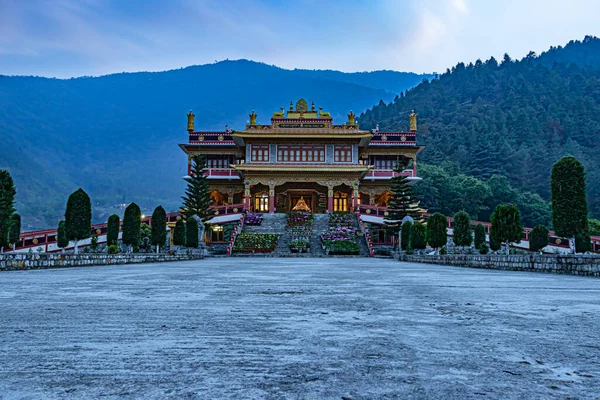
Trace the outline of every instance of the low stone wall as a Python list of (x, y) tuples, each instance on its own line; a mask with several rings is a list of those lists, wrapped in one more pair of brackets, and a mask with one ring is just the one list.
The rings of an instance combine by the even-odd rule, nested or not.
[(191, 254), (172, 254), (114, 254), (116, 255), (82, 253), (77, 255), (73, 254), (48, 253), (6, 254), (0, 254), (0, 271), (18, 270), (39, 269), (72, 267), (102, 265), (168, 262), (194, 260), (205, 258), (203, 252), (196, 252)]
[(437, 255), (406, 255), (404, 254), (399, 256), (399, 261), (436, 264), (464, 267), (520, 271), (525, 271), (600, 277), (600, 257), (596, 255), (541, 255), (537, 254), (523, 255), (461, 255), (457, 254)]

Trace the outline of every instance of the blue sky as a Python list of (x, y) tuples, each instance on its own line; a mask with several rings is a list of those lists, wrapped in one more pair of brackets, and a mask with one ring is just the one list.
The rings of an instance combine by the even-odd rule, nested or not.
[(213, 62), (217, 60), (245, 58), (289, 68), (334, 69), (345, 71), (366, 71), (384, 69), (420, 72), (441, 72), (460, 61), (474, 61), (479, 58), (500, 57), (507, 51), (513, 58), (522, 57), (531, 50), (540, 52), (552, 45), (563, 45), (571, 39), (582, 39), (586, 35), (600, 36), (600, 1), (596, 0), (345, 0), (250, 1), (232, 0), (199, 1), (187, 0), (0, 0), (0, 74), (63, 77), (105, 74), (126, 71), (157, 71)]

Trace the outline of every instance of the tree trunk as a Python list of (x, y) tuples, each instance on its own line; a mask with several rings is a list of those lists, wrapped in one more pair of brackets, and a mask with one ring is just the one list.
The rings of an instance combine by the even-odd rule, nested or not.
[(156, 248), (156, 254), (159, 254), (159, 246), (157, 243)]
[(570, 251), (572, 254), (576, 254), (576, 248), (575, 239), (575, 235), (574, 235), (569, 239), (569, 243)]
[(506, 255), (509, 255), (510, 253), (510, 245), (509, 241), (506, 241)]
[(74, 254), (78, 254), (78, 240), (74, 240)]

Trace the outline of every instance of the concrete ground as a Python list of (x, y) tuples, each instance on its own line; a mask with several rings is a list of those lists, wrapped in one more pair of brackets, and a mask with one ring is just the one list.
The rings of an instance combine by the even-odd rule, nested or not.
[(401, 263), (391, 260), (347, 258), (325, 259), (222, 258), (180, 263), (6, 272), (0, 273), (0, 399), (34, 399), (51, 398), (302, 399), (600, 399), (600, 279), (530, 273), (455, 268), (432, 265)]

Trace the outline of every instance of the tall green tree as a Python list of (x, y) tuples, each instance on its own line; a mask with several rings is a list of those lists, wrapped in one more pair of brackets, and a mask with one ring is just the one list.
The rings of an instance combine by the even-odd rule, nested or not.
[(198, 229), (198, 222), (193, 218), (188, 218), (186, 222), (186, 237), (185, 246), (192, 248), (197, 248), (199, 244)]
[(529, 234), (529, 246), (530, 250), (536, 252), (540, 251), (549, 244), (549, 231), (544, 225), (538, 225), (532, 229)]
[(160, 246), (164, 246), (167, 237), (166, 228), (167, 223), (166, 212), (162, 206), (157, 206), (152, 215), (151, 226), (151, 244), (156, 246), (156, 253), (158, 254), (160, 250)]
[(447, 244), (447, 220), (445, 216), (440, 213), (436, 213), (427, 219), (427, 228), (426, 226), (427, 241), (431, 247), (435, 249), (436, 251)]
[(585, 173), (583, 165), (573, 156), (564, 156), (554, 164), (551, 175), (552, 216), (552, 220), (555, 233), (559, 236), (567, 238), (571, 241), (571, 247), (573, 247), (576, 236), (588, 234), (588, 211), (586, 195)]
[(476, 249), (479, 249), (482, 243), (486, 243), (486, 230), (483, 224), (479, 223), (475, 226), (474, 231), (474, 245)]
[(67, 237), (66, 226), (65, 221), (63, 220), (61, 221), (60, 221), (58, 226), (56, 239), (57, 241), (57, 245), (62, 251), (64, 254), (65, 248), (69, 246), (69, 241)]
[(392, 232), (397, 233), (403, 225), (403, 219), (408, 216), (412, 217), (416, 216), (416, 208), (417, 200), (412, 190), (411, 186), (407, 177), (402, 175), (402, 173), (408, 164), (408, 160), (404, 158), (397, 160), (394, 170), (398, 175), (390, 180), (390, 196), (387, 209), (388, 213), (385, 222), (388, 227)]
[(203, 221), (208, 220), (211, 216), (209, 211), (212, 201), (210, 195), (210, 191), (207, 177), (203, 174), (206, 167), (205, 157), (199, 156), (194, 156), (192, 160), (192, 165), (191, 176), (187, 176), (183, 179), (187, 182), (186, 194), (182, 197), (183, 203), (181, 210), (188, 220), (191, 216), (196, 215)]
[(118, 215), (114, 214), (108, 218), (107, 229), (107, 245), (109, 246), (118, 244), (118, 239), (120, 228), (120, 219)]
[(468, 213), (464, 211), (460, 211), (454, 215), (453, 241), (456, 246), (470, 246), (473, 240), (471, 226), (471, 219)]
[(128, 252), (132, 252), (134, 247), (140, 246), (141, 236), (141, 211), (139, 207), (136, 203), (131, 203), (126, 209), (124, 214), (123, 225), (122, 241), (124, 245), (128, 246)]
[(501, 242), (504, 242), (506, 246), (506, 253), (509, 254), (510, 248), (510, 243), (516, 242), (520, 242), (523, 236), (523, 228), (521, 224), (519, 210), (515, 204), (499, 204), (496, 208), (491, 217), (491, 225), (494, 232), (495, 239)]
[(426, 233), (425, 226), (421, 223), (417, 221), (412, 226), (410, 230), (410, 244), (412, 249), (417, 250), (422, 250), (426, 248)]
[(19, 214), (13, 213), (10, 219), (10, 227), (8, 235), (8, 242), (12, 245), (13, 253), (16, 248), (16, 244), (20, 240), (21, 226), (21, 217)]
[(70, 195), (67, 202), (65, 217), (65, 225), (67, 237), (69, 240), (73, 241), (75, 246), (74, 251), (76, 255), (78, 252), (78, 242), (91, 236), (91, 223), (92, 215), (90, 198), (84, 190), (80, 188)]
[(174, 229), (173, 238), (173, 242), (175, 246), (185, 246), (186, 240), (186, 225), (184, 220), (183, 219), (179, 219), (176, 223)]
[(501, 249), (501, 243), (497, 238), (495, 232), (493, 224), (491, 227), (490, 225), (490, 233), (489, 237), (490, 245), (490, 249), (495, 252)]
[(15, 211), (14, 204), (14, 200), (16, 193), (16, 191), (13, 180), (9, 172), (5, 170), (0, 170), (0, 254), (9, 243), (9, 234), (11, 221), (11, 217)]
[(409, 250), (410, 246), (410, 233), (413, 223), (409, 220), (408, 220), (403, 223), (401, 227), (400, 242), (401, 249), (405, 251)]

